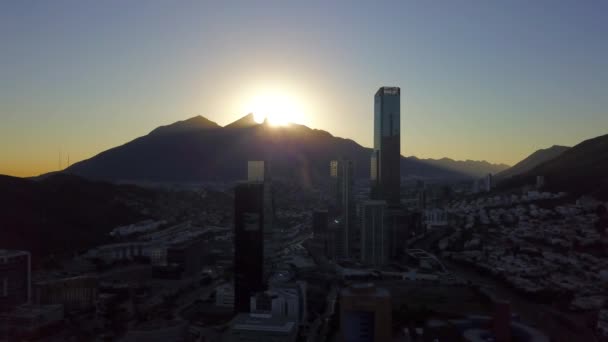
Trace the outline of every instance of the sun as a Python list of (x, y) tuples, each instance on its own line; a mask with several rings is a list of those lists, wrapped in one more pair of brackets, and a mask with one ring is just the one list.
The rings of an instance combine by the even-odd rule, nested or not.
[(246, 106), (246, 111), (254, 114), (254, 118), (256, 122), (261, 123), (268, 119), (268, 123), (274, 126), (284, 126), (293, 123), (303, 123), (304, 117), (304, 112), (302, 104), (294, 97), (286, 93), (277, 91), (267, 91), (252, 97)]

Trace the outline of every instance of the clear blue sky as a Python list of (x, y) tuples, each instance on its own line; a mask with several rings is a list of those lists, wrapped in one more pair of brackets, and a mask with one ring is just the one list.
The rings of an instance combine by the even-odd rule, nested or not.
[(160, 1), (23, 1), (0, 1), (0, 174), (32, 175), (57, 169), (59, 149), (74, 162), (147, 133), (153, 128), (199, 114), (224, 125), (245, 114), (247, 100), (265, 89), (281, 89), (302, 104), (305, 124), (372, 146), (373, 93), (382, 84), (402, 87), (402, 154), (421, 157), (487, 160), (513, 164), (535, 150), (557, 144), (572, 145), (591, 137), (608, 133), (608, 1), (338, 1), (332, 2), (278, 1), (274, 2)]

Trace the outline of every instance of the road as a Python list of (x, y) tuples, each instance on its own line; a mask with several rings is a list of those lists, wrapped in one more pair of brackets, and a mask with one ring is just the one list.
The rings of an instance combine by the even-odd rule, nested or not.
[(333, 285), (326, 298), (327, 305), (324, 313), (318, 317), (313, 323), (311, 327), (307, 341), (309, 342), (326, 341), (329, 330), (329, 323), (332, 317), (335, 313), (335, 309), (337, 301), (338, 293), (338, 289), (337, 285)]

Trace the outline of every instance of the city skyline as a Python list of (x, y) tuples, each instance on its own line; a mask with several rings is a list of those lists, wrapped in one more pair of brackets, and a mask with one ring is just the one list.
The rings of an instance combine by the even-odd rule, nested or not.
[(514, 2), (507, 4), (424, 4), (415, 2), (352, 6), (313, 4), (303, 7), (293, 4), (228, 4), (210, 9), (203, 3), (172, 5), (151, 1), (144, 5), (113, 2), (86, 5), (69, 2), (38, 3), (24, 2), (0, 4), (0, 40), (6, 48), (0, 59), (0, 116), (0, 174), (33, 176), (57, 169), (60, 150), (66, 166), (68, 154), (72, 164), (146, 134), (153, 128), (200, 114), (224, 126), (258, 107), (256, 100), (276, 97), (298, 122), (372, 147), (373, 108), (367, 100), (380, 85), (395, 85), (402, 88), (401, 152), (404, 156), (481, 160), (512, 165), (535, 150), (555, 145), (572, 146), (584, 140), (606, 133), (608, 101), (603, 90), (608, 87), (605, 3), (539, 2)]

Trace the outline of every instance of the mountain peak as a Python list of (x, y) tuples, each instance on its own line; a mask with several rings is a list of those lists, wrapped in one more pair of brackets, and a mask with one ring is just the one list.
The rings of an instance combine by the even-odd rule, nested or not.
[(244, 128), (259, 125), (259, 123), (255, 121), (254, 115), (253, 113), (249, 113), (243, 117), (225, 126), (225, 128)]
[(200, 115), (198, 115), (191, 118), (185, 120), (179, 121), (169, 125), (161, 126), (157, 128), (150, 132), (150, 134), (167, 134), (180, 133), (184, 132), (201, 130), (206, 129), (213, 129), (222, 127), (216, 123)]

